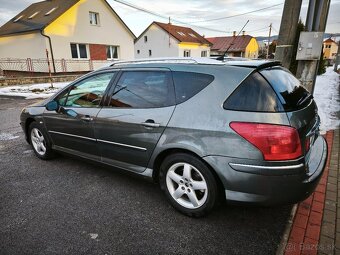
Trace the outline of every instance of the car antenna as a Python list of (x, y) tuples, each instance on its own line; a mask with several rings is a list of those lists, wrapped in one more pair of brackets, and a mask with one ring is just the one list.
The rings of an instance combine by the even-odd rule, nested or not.
[(237, 35), (237, 36), (234, 37), (234, 38), (226, 50), (223, 54), (223, 55), (217, 58), (216, 60), (224, 61), (225, 56), (228, 52), (228, 51), (231, 47), (236, 39), (244, 29), (249, 22), (249, 20), (247, 20), (247, 21), (243, 27), (241, 29)]

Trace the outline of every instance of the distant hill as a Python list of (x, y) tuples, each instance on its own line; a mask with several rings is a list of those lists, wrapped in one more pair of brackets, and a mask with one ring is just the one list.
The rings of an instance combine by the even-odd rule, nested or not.
[[(328, 39), (326, 38), (333, 37), (338, 38), (340, 37), (340, 33), (335, 33), (333, 34), (329, 33), (325, 33), (324, 35), (324, 39)], [(262, 41), (266, 40), (264, 41), (268, 40), (268, 37), (264, 36), (263, 36), (256, 37), (256, 40), (258, 41)], [(278, 39), (278, 35), (275, 35), (271, 36), (270, 42), (271, 41), (276, 40)]]

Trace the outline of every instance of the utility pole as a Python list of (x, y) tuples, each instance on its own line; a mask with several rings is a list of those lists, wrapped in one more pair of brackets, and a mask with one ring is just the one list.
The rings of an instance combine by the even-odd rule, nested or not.
[[(308, 32), (323, 32), (325, 31), (328, 15), (330, 4), (330, 0), (310, 0), (307, 14), (306, 23), (306, 28)], [(298, 60), (298, 66), (296, 76), (307, 89), (307, 90), (313, 94), (317, 72), (319, 64), (319, 60)], [(322, 55), (321, 50), (323, 49), (320, 49), (320, 52)]]
[(282, 17), (281, 22), (278, 40), (277, 46), (276, 47), (275, 60), (281, 61), (283, 66), (289, 69), (291, 61), (293, 54), (294, 43), (301, 9), (302, 0), (285, 0), (284, 8)]
[(268, 43), (267, 50), (266, 59), (269, 59), (269, 52), (270, 42), (271, 36), (272, 26), (272, 22), (269, 27), (269, 32)]

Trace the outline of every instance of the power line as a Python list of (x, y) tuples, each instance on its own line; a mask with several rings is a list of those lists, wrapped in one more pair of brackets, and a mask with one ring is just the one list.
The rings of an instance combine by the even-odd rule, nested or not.
[[(167, 19), (170, 18), (146, 9), (130, 3), (125, 1), (119, 0), (114, 0), (114, 1), (127, 6), (136, 10), (144, 12), (164, 19)], [(182, 24), (196, 27), (201, 29), (208, 30), (215, 32), (224, 33), (230, 33), (230, 31), (225, 31), (211, 28), (195, 25), (181, 21), (174, 19), (170, 19), (173, 21)]]
[(193, 22), (191, 23), (207, 22), (219, 20), (232, 18), (245, 15), (248, 14), (253, 13), (264, 10), (276, 7), (284, 4), (282, 3), (278, 4), (277, 4), (270, 6), (266, 7), (251, 11), (247, 12), (234, 15), (228, 16), (217, 18), (212, 19), (204, 20)]

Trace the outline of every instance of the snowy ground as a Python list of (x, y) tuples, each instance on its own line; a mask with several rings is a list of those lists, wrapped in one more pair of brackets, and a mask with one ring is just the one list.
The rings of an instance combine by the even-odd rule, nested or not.
[[(328, 130), (332, 130), (340, 126), (340, 100), (339, 75), (333, 71), (333, 67), (329, 67), (326, 69), (326, 73), (317, 77), (315, 89), (314, 93), (314, 97), (317, 103), (319, 109), (319, 113), (321, 120), (321, 124), (320, 128), (322, 133), (324, 133)], [(70, 83), (55, 83), (53, 89), (50, 88), (50, 84), (46, 83), (47, 84), (39, 84), (19, 86), (15, 86), (0, 88), (0, 95), (13, 96), (19, 96), (27, 98), (25, 99), (43, 98), (47, 98)]]
[(68, 82), (66, 83), (54, 83), (52, 89), (50, 83), (38, 84), (28, 85), (12, 86), (1, 88), (0, 89), (0, 95), (11, 96), (17, 96), (24, 97), (27, 99), (44, 98), (48, 98), (60, 89), (64, 87), (70, 83)]
[(339, 85), (340, 81), (339, 78), (339, 74), (333, 71), (333, 67), (328, 67), (325, 74), (318, 76), (316, 82), (314, 94), (314, 97), (318, 107), (318, 111), (321, 119), (321, 124), (320, 129), (322, 133), (325, 133), (326, 131), (338, 128), (340, 124), (340, 89)]

